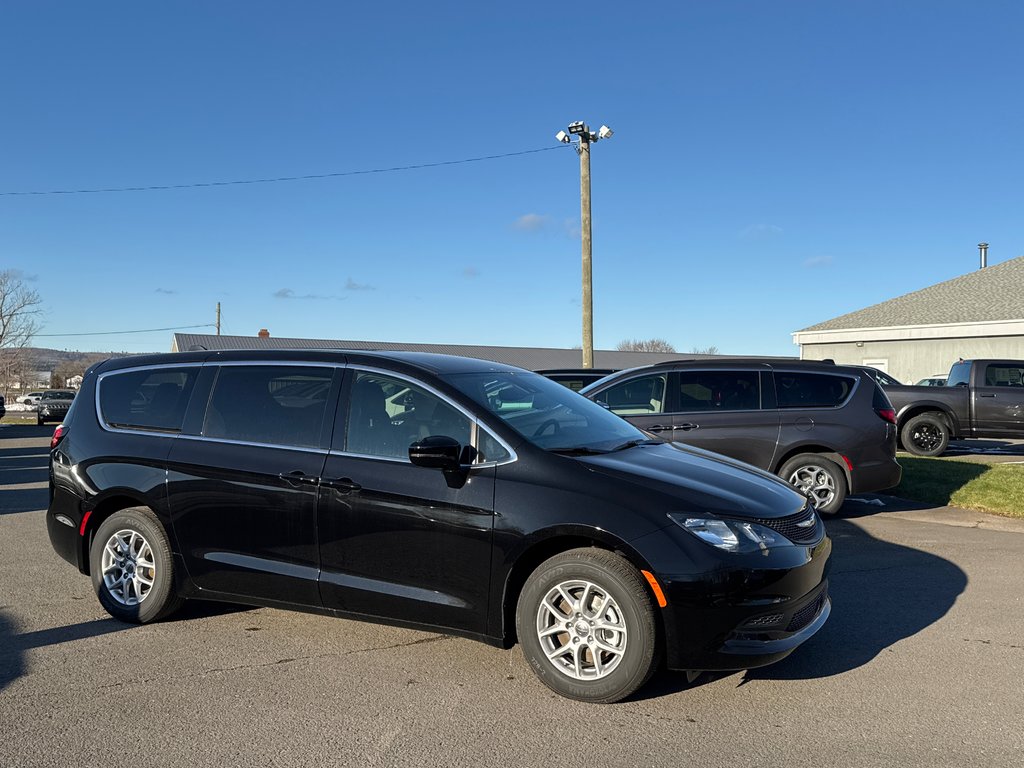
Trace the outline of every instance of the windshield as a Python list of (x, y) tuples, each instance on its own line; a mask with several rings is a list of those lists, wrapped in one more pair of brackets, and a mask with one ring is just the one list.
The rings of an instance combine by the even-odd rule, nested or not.
[(526, 372), (484, 372), (486, 373), (452, 374), (443, 378), (499, 418), (534, 445), (553, 452), (576, 454), (602, 453), (650, 441), (648, 436), (618, 416), (558, 383), (537, 374)]

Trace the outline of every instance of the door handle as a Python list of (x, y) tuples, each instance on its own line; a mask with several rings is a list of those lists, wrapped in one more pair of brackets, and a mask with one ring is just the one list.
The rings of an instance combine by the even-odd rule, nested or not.
[(304, 484), (315, 485), (319, 482), (319, 478), (314, 475), (308, 475), (299, 469), (288, 473), (280, 473), (279, 478), (284, 481), (295, 487)]
[(321, 481), (321, 485), (336, 490), (342, 494), (347, 494), (357, 492), (362, 490), (362, 486), (349, 478), (345, 477)]
[(979, 396), (982, 397), (990, 398), (994, 398), (997, 396), (993, 393), (979, 393)]
[(675, 427), (660, 425), (653, 425), (655, 426), (645, 427), (646, 431), (656, 433), (670, 431)]
[(685, 431), (690, 431), (699, 428), (699, 424), (687, 422), (676, 426), (675, 429), (679, 429)]

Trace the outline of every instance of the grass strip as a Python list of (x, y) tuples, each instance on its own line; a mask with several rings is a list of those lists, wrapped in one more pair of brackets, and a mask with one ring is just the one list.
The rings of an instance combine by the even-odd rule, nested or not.
[(886, 492), (895, 496), (933, 504), (982, 511), (1009, 517), (1024, 518), (1024, 465), (986, 464), (955, 459), (902, 457), (898, 460), (903, 468), (903, 477), (899, 486)]

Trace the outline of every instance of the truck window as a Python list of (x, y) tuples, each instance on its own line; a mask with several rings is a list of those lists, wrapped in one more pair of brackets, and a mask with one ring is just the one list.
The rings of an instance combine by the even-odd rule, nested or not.
[(956, 363), (952, 366), (947, 381), (947, 386), (968, 385), (971, 368), (971, 363), (965, 361)]
[(986, 386), (1001, 386), (1020, 387), (1024, 386), (1024, 380), (1022, 380), (1022, 367), (1018, 365), (1002, 364), (991, 364), (987, 366), (985, 377), (985, 382)]

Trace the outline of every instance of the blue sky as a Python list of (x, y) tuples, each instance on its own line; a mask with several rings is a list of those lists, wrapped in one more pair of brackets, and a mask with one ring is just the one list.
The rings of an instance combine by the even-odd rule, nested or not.
[[(550, 151), (461, 165), (306, 181), (130, 193), (0, 196), (0, 269), (18, 269), (44, 299), (44, 335), (212, 324), (220, 300), (224, 333), (394, 341), (570, 347), (580, 343), (579, 160), (553, 136), (574, 119), (616, 130), (592, 150), (595, 347), (611, 349), (622, 339), (664, 337), (681, 351), (712, 345), (731, 354), (796, 354), (792, 331), (976, 269), (978, 241), (990, 242), (990, 264), (1022, 254), (1022, 119), (1020, 38), (1024, 6), (1013, 2), (722, 2), (661, 3), (210, 3), (9, 3), (0, 8), (0, 100), (0, 192), (166, 185), (381, 169), (553, 147)], [(170, 347), (171, 332), (109, 336), (38, 336), (37, 346), (90, 350), (163, 351)]]

